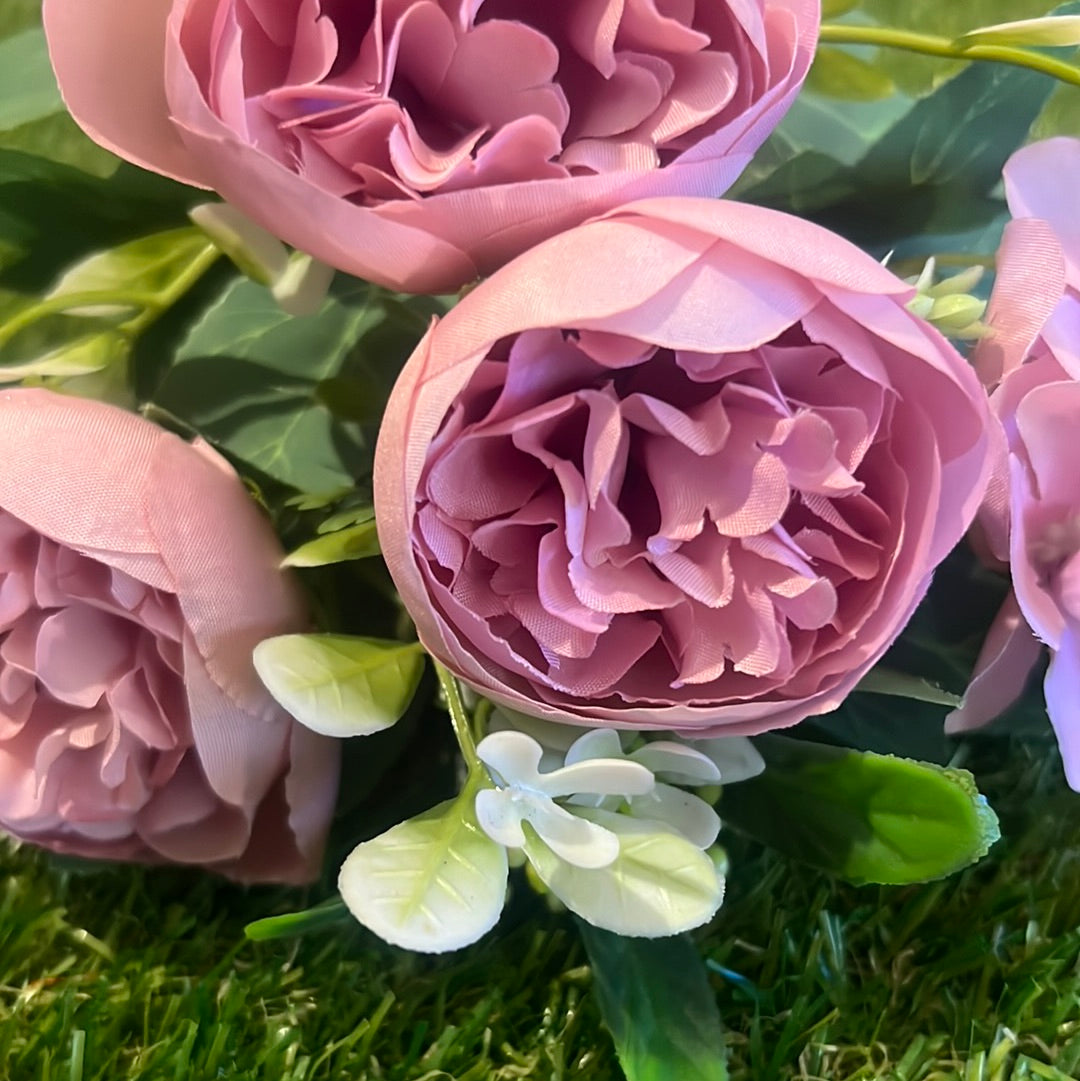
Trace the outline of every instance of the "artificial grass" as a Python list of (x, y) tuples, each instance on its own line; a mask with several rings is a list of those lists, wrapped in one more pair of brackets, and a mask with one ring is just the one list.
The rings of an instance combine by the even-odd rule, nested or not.
[[(571, 924), (531, 899), (522, 883), (501, 929), (475, 948), (438, 960), (404, 955), (349, 925), (293, 941), (245, 942), (244, 922), (301, 903), (296, 892), (240, 889), (192, 872), (115, 868), (88, 875), (61, 868), (31, 849), (0, 846), (0, 1077), (14, 1081), (158, 1080), (232, 1081), (564, 1079), (606, 1081), (621, 1076), (590, 993), (590, 975)], [(982, 782), (1002, 811), (1005, 839), (982, 864), (946, 881), (905, 888), (854, 888), (732, 840), (730, 896), (715, 924), (700, 937), (728, 1029), (732, 1077), (738, 1081), (803, 1079), (917, 1081), (1063, 1081), (1080, 1070), (1080, 797), (1065, 790), (1043, 752), (1000, 742), (990, 748), (1009, 770)]]

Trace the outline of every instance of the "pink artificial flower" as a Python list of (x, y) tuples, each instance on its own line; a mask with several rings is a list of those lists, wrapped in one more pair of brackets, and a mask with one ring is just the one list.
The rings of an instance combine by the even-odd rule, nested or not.
[(44, 0), (44, 19), (54, 66), (70, 112), (94, 139), (135, 163), (216, 191), (263, 226), (326, 263), (387, 286), (414, 292), (452, 291), (545, 238), (635, 198), (658, 195), (718, 195), (727, 189), (786, 111), (806, 76), (816, 43), (821, 0), (647, 0), (468, 0)]
[(58, 852), (110, 859), (199, 864), (241, 881), (306, 882), (317, 874), (337, 787), (338, 745), (294, 723), (265, 692), (253, 669), (251, 650), (264, 637), (305, 628), (305, 609), (292, 582), (277, 568), (282, 555), (271, 529), (228, 464), (203, 443), (189, 444), (135, 415), (104, 404), (30, 388), (0, 391), (0, 789), (0, 829)]
[(974, 363), (992, 393), (991, 404), (1003, 431), (980, 524), (992, 556), (1008, 561), (1014, 587), (985, 641), (962, 707), (950, 715), (945, 726), (952, 733), (974, 729), (993, 719), (1018, 698), (1045, 642), (1052, 654), (1044, 686), (1047, 709), (1060, 746), (1069, 784), (1080, 791), (1080, 471), (1077, 467), (1077, 439), (1080, 432), (1080, 140), (1059, 137), (1029, 146), (1015, 153), (1005, 167), (1006, 194), (1013, 217), (998, 257), (999, 271), (987, 318), (995, 334), (978, 348)]
[(934, 567), (964, 534), (982, 497), (987, 461), (986, 400), (969, 366), (936, 331), (905, 309), (913, 290), (845, 240), (800, 219), (734, 202), (663, 198), (636, 203), (541, 244), (486, 280), (431, 329), (406, 365), (391, 398), (376, 451), (375, 494), (381, 549), (425, 647), (455, 673), (496, 702), (553, 720), (681, 730), (699, 735), (756, 733), (834, 709), (883, 653), (922, 598)]

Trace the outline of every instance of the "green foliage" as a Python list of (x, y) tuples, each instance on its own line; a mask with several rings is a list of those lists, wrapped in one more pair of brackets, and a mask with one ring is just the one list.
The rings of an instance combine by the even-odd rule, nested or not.
[(628, 1081), (727, 1081), (726, 1052), (719, 1012), (697, 947), (687, 935), (647, 940), (620, 937), (578, 921), (593, 975), (595, 996), (603, 1018), (613, 1038), (619, 1060)]
[(421, 680), (426, 658), (420, 644), (335, 634), (289, 634), (266, 639), (257, 646), (252, 657), (259, 677), (276, 700), (296, 719), (320, 734), (338, 737), (369, 735), (394, 725), (405, 714)]
[(369, 519), (326, 531), (320, 527), (321, 535), (290, 552), (285, 561), (285, 565), (297, 567), (312, 567), (371, 557), (379, 554), (380, 550), (373, 510)]
[(0, 132), (9, 131), (31, 122), (62, 112), (63, 104), (49, 62), (44, 33), (39, 27), (29, 27), (0, 41)]
[[(76, 877), (33, 851), (0, 845), (0, 1075), (13, 1081), (162, 1081), (419, 1081), (618, 1081), (620, 1074), (576, 932), (516, 884), (498, 935), (453, 956), (427, 960), (385, 947), (351, 922), (298, 940), (244, 942), (245, 923), (304, 905), (303, 892), (261, 888), (247, 891), (201, 874), (164, 868), (111, 867)], [(1060, 763), (1036, 760), (1024, 746), (999, 740), (987, 744), (982, 762), (1001, 766), (986, 782), (1004, 816), (1008, 840), (976, 867), (944, 882), (908, 887), (852, 887), (730, 837), (729, 897), (709, 932), (697, 937), (725, 1023), (731, 1081), (1034, 1081), (1074, 1077), (1080, 1068), (1080, 803), (1056, 778)], [(81, 1046), (81, 1073), (72, 1071)]]
[(754, 779), (726, 789), (721, 807), (726, 821), (787, 855), (859, 883), (903, 884), (942, 878), (980, 859), (999, 836), (998, 821), (966, 772), (893, 757), (779, 737), (763, 737), (756, 743), (766, 761), (766, 771)]
[(430, 299), (401, 300), (374, 286), (352, 279), (341, 278), (317, 314), (294, 318), (282, 311), (266, 288), (239, 277), (229, 283), (217, 300), (192, 327), (153, 398), (155, 404), (205, 436), (249, 469), (299, 491), (318, 493), (349, 485), (369, 475), (377, 423), (394, 378), (437, 307)]

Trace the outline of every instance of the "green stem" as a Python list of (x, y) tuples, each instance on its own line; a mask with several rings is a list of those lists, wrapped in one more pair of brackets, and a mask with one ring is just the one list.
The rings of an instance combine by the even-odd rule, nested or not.
[(464, 705), (457, 682), (451, 673), (437, 661), (433, 661), (439, 681), (445, 696), (453, 730), (460, 749), (468, 767), (470, 779), (484, 769), (477, 753), (468, 713)]
[(159, 293), (120, 290), (91, 290), (64, 294), (44, 299), (17, 313), (0, 326), (0, 346), (4, 345), (20, 332), (48, 315), (64, 314), (82, 308), (119, 307), (140, 309), (138, 314), (115, 327), (117, 331), (132, 340), (166, 311), (199, 280), (221, 255), (221, 251), (208, 241), (206, 247)]
[(182, 297), (210, 268), (222, 256), (222, 252), (216, 245), (208, 241), (205, 248), (173, 279), (163, 291), (153, 296), (153, 303), (144, 306), (143, 310), (138, 316), (124, 324), (122, 329), (132, 337), (137, 336)]
[(822, 43), (868, 45), (893, 48), (938, 57), (961, 60), (1005, 63), (1037, 71), (1072, 85), (1080, 86), (1080, 67), (1042, 54), (1038, 52), (1013, 46), (993, 45), (964, 45), (950, 38), (894, 28), (840, 24), (822, 24), (819, 39)]

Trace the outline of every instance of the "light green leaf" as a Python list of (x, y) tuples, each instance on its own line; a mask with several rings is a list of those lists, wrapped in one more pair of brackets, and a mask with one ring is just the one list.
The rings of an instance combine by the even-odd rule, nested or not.
[(525, 822), (526, 856), (545, 885), (573, 912), (594, 926), (626, 936), (654, 938), (672, 935), (701, 925), (713, 917), (723, 899), (724, 883), (708, 855), (686, 839), (656, 823), (598, 809), (576, 808), (574, 812), (617, 834), (620, 854), (607, 867), (586, 869), (562, 861)]
[(266, 639), (253, 652), (254, 667), (270, 693), (296, 720), (320, 734), (338, 737), (367, 735), (389, 728), (405, 713), (420, 681), (425, 661), (421, 644), (332, 634), (292, 634)]
[(338, 884), (343, 899), (357, 920), (387, 942), (405, 949), (434, 953), (457, 950), (477, 940), (497, 923), (504, 903), (508, 874), (507, 851), (487, 837), (477, 825), (473, 808), (476, 786), (470, 783), (457, 799), (448, 801), (356, 847), (342, 866)]
[(0, 41), (0, 131), (8, 131), (63, 111), (64, 107), (49, 60), (44, 31), (35, 25)]
[(962, 701), (961, 696), (948, 692), (924, 679), (906, 672), (888, 668), (878, 665), (865, 675), (855, 689), (864, 692), (886, 695), (957, 708)]
[(828, 97), (854, 101), (873, 101), (889, 97), (896, 92), (895, 83), (879, 66), (862, 59), (843, 49), (830, 46), (820, 46), (817, 51), (806, 84), (807, 88)]
[(983, 27), (965, 33), (956, 38), (954, 43), (963, 48), (985, 45), (1022, 46), (1064, 46), (1080, 44), (1080, 16), (1048, 16), (1048, 17), (1011, 21)]
[[(46, 295), (46, 299), (93, 293), (132, 294), (133, 306), (137, 306), (139, 295), (154, 298), (168, 293), (176, 280), (196, 260), (213, 250), (213, 246), (200, 229), (189, 227), (152, 234), (91, 255), (66, 271)], [(107, 316), (124, 312), (125, 308), (114, 303), (69, 309), (68, 314), (98, 316)]]
[(30, 377), (45, 378), (66, 378), (98, 372), (123, 361), (128, 355), (130, 348), (128, 340), (116, 332), (106, 331), (98, 334), (87, 335), (36, 358), (20, 363), (0, 366), (0, 382), (16, 381)]
[(761, 776), (725, 790), (721, 808), (725, 821), (782, 852), (857, 883), (903, 884), (941, 878), (980, 859), (999, 836), (998, 821), (966, 771), (771, 735), (755, 741), (767, 764)]
[(380, 550), (375, 521), (371, 519), (315, 538), (289, 553), (283, 562), (282, 566), (307, 567), (320, 566), (379, 555)]
[(727, 1081), (726, 1051), (718, 1008), (700, 954), (691, 939), (685, 935), (649, 940), (625, 938), (578, 921), (593, 975), (593, 988), (603, 1019), (612, 1034), (620, 1064), (629, 1081)]

